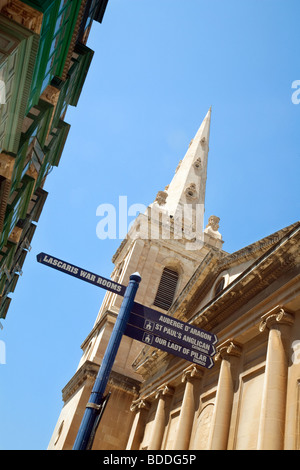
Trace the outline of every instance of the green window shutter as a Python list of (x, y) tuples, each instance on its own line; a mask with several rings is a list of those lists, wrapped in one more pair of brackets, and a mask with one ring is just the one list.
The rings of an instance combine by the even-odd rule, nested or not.
[(35, 179), (31, 178), (26, 175), (23, 179), (23, 185), (14, 199), (13, 203), (8, 206), (5, 220), (1, 237), (0, 245), (0, 249), (6, 244), (9, 237), (12, 231), (16, 225), (19, 219), (25, 218), (28, 207), (33, 189), (35, 184)]
[[(6, 281), (7, 277), (6, 279), (6, 276), (4, 272), (1, 274), (0, 283), (0, 296), (4, 295), (3, 294)], [(1, 302), (0, 304), (0, 309), (1, 307)]]
[(0, 318), (5, 319), (7, 312), (8, 311), (11, 300), (11, 298), (7, 297), (1, 302), (0, 307)]
[(4, 269), (10, 270), (12, 263), (17, 247), (17, 245), (13, 243), (8, 242), (3, 248), (0, 252), (0, 273), (4, 272)]
[(82, 0), (71, 0), (62, 3), (60, 0), (57, 0), (47, 4), (47, 8), (44, 12), (39, 48), (36, 61), (29, 103), (27, 111), (38, 102), (39, 97), (55, 75), (61, 77), (63, 72), (65, 63), (78, 15)]
[[(39, 46), (37, 54), (31, 88), (30, 92), (30, 96), (28, 101), (27, 112), (35, 105), (38, 103), (44, 78), (48, 60), (52, 37), (59, 6), (59, 0), (48, 2), (44, 2), (44, 5), (40, 5), (39, 11), (43, 11), (43, 19), (39, 42)], [(30, 5), (33, 2), (26, 2)]]

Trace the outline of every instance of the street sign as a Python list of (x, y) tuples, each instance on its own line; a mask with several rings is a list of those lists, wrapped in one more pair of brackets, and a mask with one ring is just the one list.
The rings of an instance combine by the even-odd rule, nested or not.
[(85, 450), (91, 447), (93, 439), (93, 432), (101, 414), (104, 393), (122, 337), (124, 334), (143, 343), (157, 348), (209, 369), (213, 367), (214, 363), (212, 357), (215, 353), (214, 345), (217, 341), (216, 335), (210, 333), (133, 301), (141, 279), (138, 273), (132, 274), (127, 287), (74, 265), (42, 252), (37, 255), (38, 262), (102, 288), (124, 297), (120, 310), (94, 384), (73, 448), (75, 450)]
[(175, 318), (161, 313), (143, 305), (134, 302), (133, 308), (129, 320), (129, 324), (138, 328), (143, 329), (165, 339), (172, 341), (181, 345), (186, 348), (203, 353), (206, 355), (213, 356), (216, 352), (214, 345), (217, 343), (217, 336), (212, 333), (208, 332), (188, 323), (179, 320)]
[(79, 267), (45, 253), (39, 253), (37, 256), (37, 260), (38, 262), (48, 266), (77, 278), (89, 283), (96, 285), (96, 286), (110, 291), (119, 295), (124, 296), (125, 291), (126, 287), (111, 280), (103, 277), (91, 272), (85, 270)]
[[(214, 345), (217, 343), (217, 336), (211, 333), (145, 306), (133, 301), (125, 334), (130, 337), (146, 344), (152, 345), (160, 349), (183, 358), (189, 361), (202, 365), (207, 368), (211, 368), (214, 364), (211, 358), (216, 352)], [(126, 286), (120, 284), (55, 257), (42, 252), (37, 255), (38, 262), (82, 280), (122, 296), (124, 296), (126, 290)]]
[(140, 329), (128, 323), (125, 329), (124, 334), (145, 344), (151, 346), (155, 347), (166, 352), (182, 358), (190, 362), (195, 363), (208, 369), (213, 368), (214, 362), (212, 358), (198, 351), (183, 346), (170, 340), (168, 340), (150, 332)]

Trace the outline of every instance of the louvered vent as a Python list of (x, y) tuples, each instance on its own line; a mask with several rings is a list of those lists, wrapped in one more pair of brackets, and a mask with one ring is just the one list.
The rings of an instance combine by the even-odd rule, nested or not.
[(154, 302), (154, 305), (165, 310), (167, 310), (171, 307), (174, 297), (176, 289), (178, 278), (178, 274), (177, 272), (167, 268), (164, 268), (160, 282)]

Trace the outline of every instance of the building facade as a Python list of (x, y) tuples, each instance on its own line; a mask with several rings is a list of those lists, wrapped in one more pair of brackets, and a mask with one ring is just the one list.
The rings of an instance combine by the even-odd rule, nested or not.
[(76, 106), (94, 53), (86, 44), (93, 20), (101, 23), (108, 0), (38, 0), (34, 1), (0, 0), (0, 318), (5, 319), (11, 300), (9, 294), (13, 292), (19, 277), (35, 231), (37, 223), (47, 197), (47, 192), (43, 189), (47, 176), (54, 166), (58, 166), (70, 126), (64, 119), (68, 105)]
[[(211, 114), (209, 110), (183, 159), (178, 165), (171, 183), (159, 192), (144, 214), (139, 214), (126, 237), (113, 257), (115, 268), (111, 276), (113, 281), (126, 285), (132, 273), (139, 272), (142, 279), (136, 297), (139, 303), (217, 335), (218, 341), (213, 368), (207, 369), (126, 336), (122, 340), (107, 387), (110, 396), (95, 436), (92, 450), (121, 450), (284, 449), (299, 449), (300, 364), (297, 349), (300, 344), (300, 224), (296, 223), (232, 254), (224, 252), (222, 236), (219, 231), (219, 217), (211, 216), (205, 229), (203, 222)], [(49, 450), (72, 449), (102, 359), (121, 304), (121, 298), (115, 294), (107, 292), (92, 330), (81, 346), (83, 353), (76, 372), (62, 391), (64, 404), (49, 444)]]

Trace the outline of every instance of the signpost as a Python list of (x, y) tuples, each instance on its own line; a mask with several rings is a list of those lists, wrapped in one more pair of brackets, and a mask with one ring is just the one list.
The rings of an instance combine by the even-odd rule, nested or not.
[(125, 330), (124, 334), (132, 338), (142, 342), (150, 346), (152, 346), (162, 350), (166, 352), (180, 357), (188, 361), (192, 362), (209, 369), (213, 367), (214, 363), (212, 358), (204, 354), (199, 351), (188, 348), (181, 345), (165, 338), (141, 329), (135, 327), (129, 324), (128, 324)]
[(142, 305), (135, 302), (128, 322), (132, 326), (136, 329), (138, 328), (181, 345), (185, 348), (189, 348), (193, 350), (198, 351), (212, 357), (216, 352), (214, 345), (217, 343), (217, 336), (199, 328), (170, 316), (159, 312), (148, 307)]
[(91, 448), (93, 437), (107, 400), (104, 393), (115, 358), (123, 335), (128, 336), (150, 346), (154, 347), (209, 369), (213, 367), (214, 363), (212, 357), (216, 353), (215, 346), (217, 339), (216, 335), (145, 306), (134, 301), (141, 278), (138, 273), (132, 274), (127, 287), (74, 265), (44, 253), (37, 254), (38, 262), (82, 280), (115, 293), (124, 297), (122, 304), (107, 347), (88, 403), (72, 450), (85, 450)]
[(119, 295), (124, 296), (126, 287), (101, 276), (85, 270), (68, 262), (64, 261), (52, 256), (45, 253), (39, 253), (37, 256), (37, 261), (43, 264), (70, 275), (79, 279), (115, 293)]
[(141, 278), (139, 274), (136, 273), (130, 276), (130, 280), (125, 292), (123, 301), (111, 335), (98, 373), (95, 381), (94, 386), (81, 423), (73, 448), (73, 450), (86, 450), (87, 446), (90, 446), (90, 437), (96, 423), (98, 415), (101, 410), (105, 390), (114, 361), (125, 329), (128, 321), (128, 319)]

